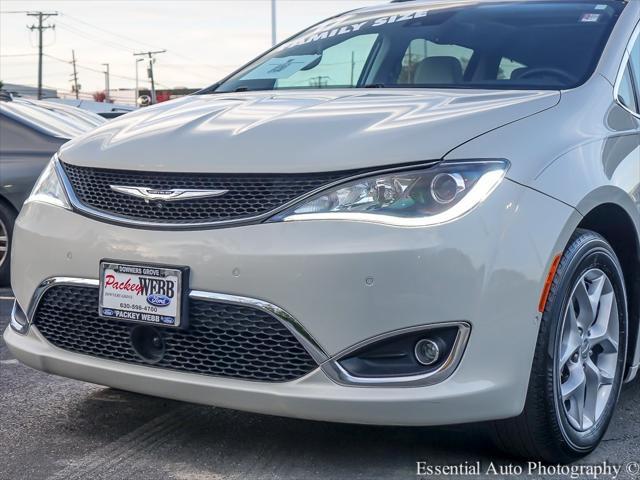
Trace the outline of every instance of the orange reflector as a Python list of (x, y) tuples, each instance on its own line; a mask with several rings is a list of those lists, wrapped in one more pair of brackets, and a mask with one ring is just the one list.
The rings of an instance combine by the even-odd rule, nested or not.
[(552, 284), (554, 278), (560, 262), (562, 256), (561, 254), (557, 254), (553, 261), (546, 280), (542, 293), (538, 309), (540, 313), (544, 312), (547, 301), (550, 291)]

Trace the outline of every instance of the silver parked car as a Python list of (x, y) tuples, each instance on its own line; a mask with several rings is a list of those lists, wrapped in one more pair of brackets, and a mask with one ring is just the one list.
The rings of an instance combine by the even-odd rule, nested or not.
[(32, 189), (38, 177), (51, 157), (63, 143), (76, 136), (105, 123), (105, 119), (90, 112), (83, 112), (74, 108), (43, 101), (16, 99), (12, 101), (10, 97), (5, 97), (5, 101), (0, 101), (0, 287), (9, 284), (9, 263), (11, 233), (16, 216)]
[(564, 463), (590, 453), (601, 440), (614, 413), (622, 383), (635, 378), (640, 362), (640, 77), (639, 2), (614, 0), (468, 1), (451, 2), (407, 1), (349, 12), (312, 26), (201, 93), (153, 106), (120, 118), (62, 146), (43, 174), (16, 223), (12, 283), (17, 301), (4, 338), (17, 359), (37, 369), (99, 384), (169, 398), (297, 418), (388, 425), (429, 425), (487, 421), (498, 444), (519, 455)]

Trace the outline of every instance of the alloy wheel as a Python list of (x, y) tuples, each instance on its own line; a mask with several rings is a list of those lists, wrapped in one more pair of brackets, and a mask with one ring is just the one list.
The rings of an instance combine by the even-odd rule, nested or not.
[(8, 258), (9, 241), (8, 230), (1, 218), (0, 220), (0, 267), (2, 267), (4, 263)]
[(574, 286), (564, 314), (559, 347), (558, 363), (559, 391), (567, 420), (577, 431), (585, 431), (593, 427), (601, 417), (612, 393), (619, 352), (619, 315), (616, 296), (611, 280), (601, 269), (593, 268), (582, 275)]

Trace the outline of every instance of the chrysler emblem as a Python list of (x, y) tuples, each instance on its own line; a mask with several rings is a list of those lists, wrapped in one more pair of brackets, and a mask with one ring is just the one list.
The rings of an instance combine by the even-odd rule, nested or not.
[(206, 190), (184, 189), (157, 189), (142, 187), (110, 185), (110, 187), (113, 191), (143, 199), (148, 203), (152, 201), (161, 201), (168, 202), (216, 197), (226, 194), (229, 190)]

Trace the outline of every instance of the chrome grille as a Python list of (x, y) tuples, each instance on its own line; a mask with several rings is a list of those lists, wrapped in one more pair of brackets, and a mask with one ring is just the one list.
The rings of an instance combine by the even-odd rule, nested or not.
[[(302, 377), (317, 367), (316, 363), (293, 335), (280, 321), (263, 311), (250, 307), (217, 302), (189, 299), (189, 327), (185, 330), (160, 329), (165, 345), (165, 355), (153, 366), (167, 369), (208, 375), (269, 382), (289, 381)], [(131, 345), (130, 334), (133, 324), (98, 317), (98, 289), (90, 287), (66, 286), (55, 286), (46, 291), (37, 308), (33, 322), (43, 336), (55, 346), (73, 352), (100, 358), (139, 364), (149, 364), (138, 356)]]

